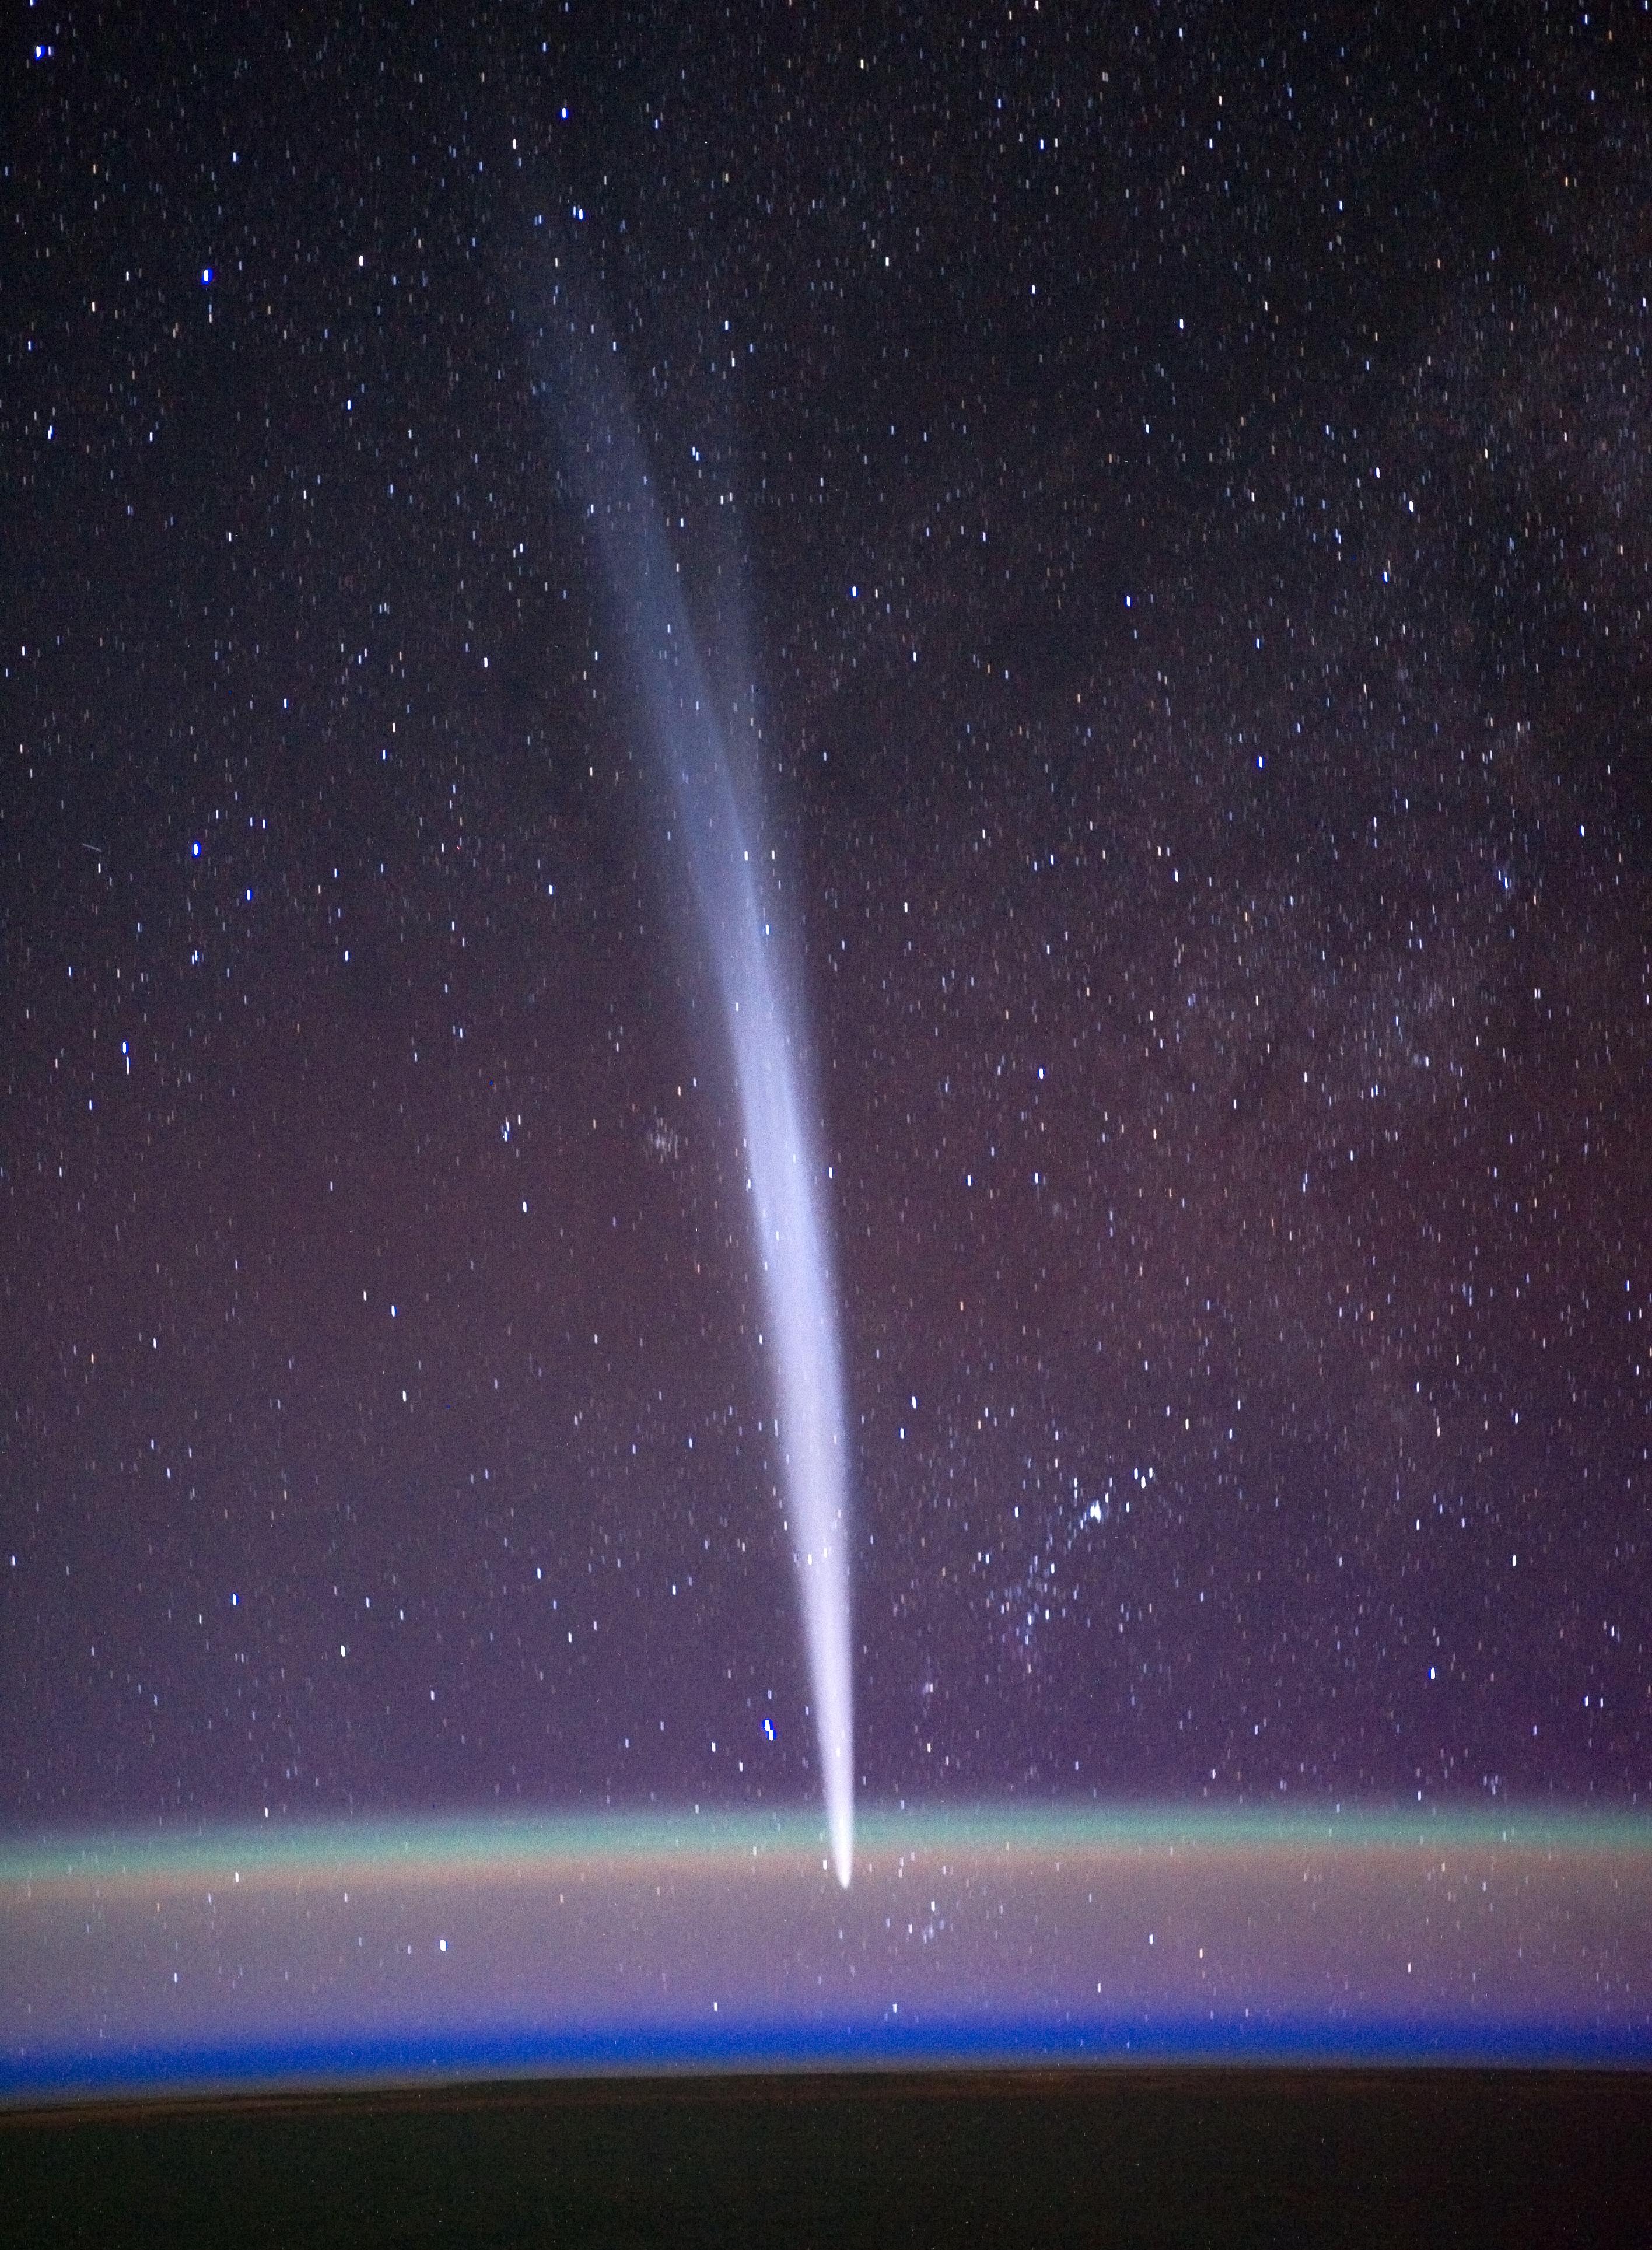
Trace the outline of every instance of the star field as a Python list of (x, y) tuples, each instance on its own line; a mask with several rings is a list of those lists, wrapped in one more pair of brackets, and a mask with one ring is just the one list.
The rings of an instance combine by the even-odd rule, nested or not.
[(1016, 7), (855, 21), (841, 11), (358, 8), (334, 27), (34, 6), (13, 42), (19, 117), (6, 174), (1, 1004), (0, 1819), (8, 1823), (446, 1805), (797, 1802), (817, 1790), (731, 1073), (711, 975), (536, 342), (564, 259), (602, 292), (714, 691), (752, 721), (830, 1163), (853, 1451), (858, 1772), (869, 1796), (1645, 1801), (1652, 1743), (1649, 593), (1649, 133), (1644, 16), (1517, 6), (1474, 21), (1389, 10)]

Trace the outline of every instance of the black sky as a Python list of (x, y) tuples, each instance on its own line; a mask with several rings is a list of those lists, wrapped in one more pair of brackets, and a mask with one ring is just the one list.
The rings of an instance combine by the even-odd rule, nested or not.
[(1652, 1730), (1649, 1523), (1652, 746), (1648, 745), (1652, 158), (1642, 12), (1416, 9), (439, 10), (301, 14), (36, 7), (10, 37), (3, 284), (0, 1161), (0, 1820), (41, 1822), (460, 1804), (798, 1798), (813, 1788), (806, 1686), (771, 1470), (737, 1127), (715, 996), (595, 556), (564, 473), (536, 330), (570, 245), (605, 293), (713, 678), (759, 710), (772, 842), (802, 964), (833, 1177), (854, 1453), (858, 1764), (872, 1793), (1645, 1798)]

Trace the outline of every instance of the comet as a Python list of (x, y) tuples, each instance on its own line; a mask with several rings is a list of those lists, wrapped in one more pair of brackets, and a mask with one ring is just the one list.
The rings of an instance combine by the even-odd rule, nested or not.
[(838, 1882), (849, 1887), (854, 1852), (854, 1731), (847, 1445), (838, 1301), (826, 1197), (827, 1174), (810, 1101), (804, 1007), (793, 977), (759, 781), (743, 762), (737, 765), (682, 597), (681, 579), (615, 342), (558, 287), (543, 329), (556, 416), (639, 692), (653, 754), (666, 775), (727, 1030), (749, 1177), (750, 1239), (759, 1279), (786, 1528), (791, 1539), (819, 1746), (830, 1851)]

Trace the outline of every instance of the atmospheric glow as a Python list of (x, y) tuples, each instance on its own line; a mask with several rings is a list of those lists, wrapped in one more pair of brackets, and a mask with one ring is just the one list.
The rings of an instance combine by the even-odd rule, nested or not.
[(588, 328), (570, 333), (558, 400), (615, 604), (621, 611), (657, 753), (669, 772), (700, 914), (710, 945), (733, 1053), (750, 1177), (752, 1237), (762, 1279), (765, 1338), (772, 1352), (777, 1439), (804, 1623), (833, 1867), (846, 1889), (852, 1878), (854, 1836), (853, 1715), (845, 1421), (834, 1275), (822, 1193), (826, 1170), (803, 1097), (805, 1080), (798, 1000), (786, 990), (757, 783), (738, 780), (688, 616), (614, 354)]
[(0, 1847), (0, 2105), (51, 2095), (376, 2077), (843, 2063), (1414, 2062), (1645, 2066), (1652, 2057), (1652, 1846), (1643, 1818), (1553, 1812), (1230, 1808), (1143, 1803), (1038, 1807), (991, 1801), (945, 1809), (869, 1805), (859, 1823), (857, 1882), (838, 1895), (813, 1811), (295, 1822), (43, 1836)]

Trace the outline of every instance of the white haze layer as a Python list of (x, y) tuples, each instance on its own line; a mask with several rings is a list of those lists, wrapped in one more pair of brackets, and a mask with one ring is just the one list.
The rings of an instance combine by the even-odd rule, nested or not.
[(840, 1884), (851, 1882), (854, 1818), (853, 1716), (845, 1411), (834, 1273), (825, 1205), (825, 1167), (803, 1096), (806, 1080), (796, 1001), (789, 996), (776, 936), (777, 908), (756, 781), (738, 782), (687, 612), (613, 343), (589, 326), (553, 316), (558, 415), (645, 704), (655, 751), (669, 774), (697, 905), (710, 948), (732, 1051), (749, 1171), (753, 1244), (760, 1271), (776, 1409), (776, 1433), (812, 1682), (832, 1858)]

